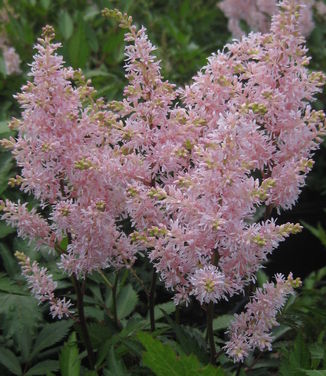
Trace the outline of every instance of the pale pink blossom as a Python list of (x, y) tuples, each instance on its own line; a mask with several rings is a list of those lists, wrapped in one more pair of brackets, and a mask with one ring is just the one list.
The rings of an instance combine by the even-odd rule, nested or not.
[(16, 51), (14, 47), (10, 47), (4, 46), (2, 49), (6, 72), (8, 75), (17, 74), (21, 73), (20, 64), (21, 63), (20, 58)]
[(22, 269), (22, 273), (25, 278), (33, 296), (41, 303), (45, 302), (49, 302), (50, 306), (50, 311), (53, 318), (57, 317), (60, 319), (64, 317), (69, 317), (73, 312), (69, 309), (72, 304), (71, 304), (70, 300), (66, 300), (65, 298), (60, 299), (54, 296), (54, 291), (57, 287), (57, 283), (53, 281), (52, 275), (48, 274), (48, 270), (44, 267), (40, 267), (36, 261), (31, 262), (29, 257), (20, 252), (16, 252), (16, 256), (19, 260)]
[[(223, 0), (218, 3), (218, 6), (223, 12), (228, 19), (228, 27), (234, 38), (239, 38), (245, 34), (245, 30), (241, 29), (240, 21), (244, 21), (252, 31), (266, 33), (270, 30), (272, 16), (278, 13), (277, 0)], [(299, 13), (299, 26), (300, 32), (305, 36), (309, 36), (315, 25), (313, 19), (313, 6), (315, 6), (317, 10), (320, 9), (321, 15), (323, 11), (321, 6), (314, 0), (295, 0), (301, 5)]]
[(277, 314), (284, 305), (289, 294), (294, 294), (294, 287), (298, 287), (301, 283), (299, 279), (294, 280), (291, 273), (286, 280), (281, 274), (275, 275), (276, 283), (265, 283), (263, 288), (258, 288), (248, 304), (247, 303), (245, 312), (235, 316), (234, 320), (231, 324), (229, 331), (228, 331), (230, 338), (225, 347), (227, 354), (234, 359), (235, 362), (243, 361), (249, 354), (249, 352), (257, 348), (261, 351), (272, 348), (271, 344), (273, 339), (270, 332), (273, 326), (279, 325), (276, 319)]
[(225, 283), (224, 279), (224, 275), (213, 265), (209, 265), (202, 268), (197, 269), (194, 274), (190, 279), (190, 283), (192, 284), (193, 288), (191, 294), (196, 296), (201, 304), (205, 303), (207, 304), (211, 302), (217, 303), (223, 296), (225, 288), (224, 287)]
[(36, 246), (39, 247), (42, 245), (53, 247), (54, 243), (54, 237), (52, 233), (51, 229), (47, 221), (38, 214), (35, 209), (28, 210), (27, 203), (21, 204), (20, 203), (16, 204), (8, 200), (4, 201), (0, 200), (0, 209), (3, 213), (2, 214), (1, 219), (6, 221), (10, 225), (13, 227), (17, 227), (18, 236), (22, 237), (24, 239), (28, 239), (36, 241)]

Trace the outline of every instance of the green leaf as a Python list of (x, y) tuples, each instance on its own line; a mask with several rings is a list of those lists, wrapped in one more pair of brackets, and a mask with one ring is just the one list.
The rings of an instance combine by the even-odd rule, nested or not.
[(68, 334), (69, 330), (73, 324), (73, 320), (64, 320), (62, 321), (58, 321), (50, 324), (46, 324), (41, 331), (36, 339), (31, 357), (33, 357), (45, 349), (54, 345), (60, 341)]
[(177, 324), (162, 310), (164, 312), (165, 318), (170, 326), (174, 331), (176, 335), (178, 343), (181, 345), (181, 350), (186, 354), (196, 354), (202, 362), (208, 362), (208, 357), (206, 349), (206, 345), (202, 338), (198, 338), (198, 336), (194, 332), (193, 328), (187, 327), (182, 326)]
[(61, 33), (64, 38), (64, 39), (68, 40), (71, 36), (73, 32), (73, 21), (71, 17), (67, 11), (65, 10), (61, 10), (59, 14), (59, 19), (58, 26)]
[(58, 370), (59, 368), (59, 362), (56, 360), (46, 360), (38, 363), (28, 370), (28, 372), (24, 375), (27, 376), (41, 375), (45, 375), (49, 372), (54, 372)]
[(314, 344), (309, 345), (309, 350), (311, 358), (311, 368), (316, 369), (317, 369), (320, 363), (324, 357), (324, 350), (323, 346), (317, 343), (312, 343)]
[(2, 74), (5, 78), (7, 75), (7, 73), (5, 61), (3, 56), (1, 52), (0, 55), (0, 74)]
[(280, 338), (286, 333), (291, 330), (291, 327), (285, 325), (281, 325), (277, 327), (276, 327), (272, 330), (272, 334), (273, 342), (274, 342)]
[(18, 332), (23, 332), (23, 329), (27, 329), (33, 330), (41, 319), (42, 315), (36, 299), (30, 296), (18, 295), (14, 294), (0, 293), (0, 314), (4, 314), (5, 326), (7, 331), (9, 335)]
[(108, 362), (108, 366), (104, 371), (104, 376), (128, 376), (129, 374), (123, 362), (117, 358), (113, 346), (111, 346), (109, 354)]
[[(9, 278), (3, 273), (0, 273), (0, 291), (9, 293), (13, 294), (26, 295), (25, 291), (21, 287), (16, 284)], [(0, 309), (1, 311), (1, 306)]]
[(196, 376), (200, 375), (209, 376), (223, 376), (224, 372), (220, 368), (216, 368), (211, 365), (202, 366), (199, 361), (194, 355), (186, 356), (184, 355), (178, 356), (170, 346), (162, 344), (159, 340), (155, 339), (150, 335), (146, 333), (139, 333), (138, 338), (146, 350), (143, 354), (142, 358), (143, 364), (149, 368), (158, 376)]
[(89, 47), (93, 52), (97, 53), (99, 49), (99, 45), (96, 32), (94, 30), (89, 24), (86, 24), (86, 35)]
[(41, 0), (42, 7), (46, 10), (48, 10), (50, 6), (51, 2), (51, 0)]
[(213, 320), (213, 330), (215, 331), (225, 329), (229, 326), (234, 316), (229, 314), (225, 314), (225, 315), (218, 316), (217, 318)]
[(269, 280), (269, 279), (267, 275), (264, 271), (260, 270), (259, 270), (256, 275), (257, 279), (257, 282), (259, 287), (263, 287), (264, 283), (268, 282)]
[[(8, 180), (10, 176), (10, 173), (13, 167), (13, 161), (11, 155), (8, 153), (1, 153), (0, 156), (0, 194), (1, 194), (7, 189), (8, 185)], [(0, 233), (1, 238), (2, 237), (6, 236), (6, 234), (4, 235)]]
[(307, 370), (301, 369), (300, 371), (304, 372), (305, 375), (310, 376), (326, 376), (326, 370)]
[(117, 299), (117, 311), (118, 317), (120, 320), (124, 318), (130, 314), (134, 310), (136, 305), (138, 301), (138, 296), (136, 292), (133, 288), (131, 284), (127, 284), (129, 285), (124, 286), (119, 292)]
[(15, 375), (23, 375), (19, 360), (15, 354), (11, 351), (10, 350), (3, 347), (0, 347), (0, 363), (4, 366), (11, 372)]
[(21, 327), (19, 331), (14, 332), (13, 336), (14, 340), (21, 355), (21, 361), (24, 363), (28, 362), (32, 346), (32, 343), (34, 339), (34, 331), (30, 329), (32, 328), (26, 327)]
[[(5, 244), (1, 242), (0, 245), (0, 256), (2, 260), (3, 266), (6, 272), (12, 277), (18, 272), (18, 264), (12, 253), (9, 249)], [(1, 279), (0, 281), (0, 291), (1, 289)], [(3, 290), (1, 291), (5, 291), (7, 290)]]
[(61, 376), (80, 376), (80, 368), (81, 364), (79, 356), (79, 352), (77, 344), (76, 334), (74, 331), (70, 336), (67, 342), (65, 343), (60, 355), (59, 360), (60, 364)]
[(303, 221), (300, 222), (304, 225), (305, 229), (306, 228), (316, 237), (320, 240), (324, 247), (326, 247), (326, 232), (325, 230), (320, 223), (318, 221), (317, 228), (312, 226), (307, 223)]
[(294, 342), (294, 347), (289, 349), (284, 349), (283, 352), (282, 360), (280, 365), (279, 372), (281, 376), (300, 376), (305, 374), (300, 369), (308, 369), (310, 366), (310, 359), (309, 352), (307, 346), (304, 341), (302, 335), (298, 335)]
[(73, 68), (84, 68), (89, 57), (90, 52), (88, 42), (87, 43), (86, 27), (85, 23), (81, 16), (79, 16), (78, 21), (77, 30), (73, 34), (69, 41), (68, 47), (69, 51), (70, 62)]
[(0, 138), (6, 138), (10, 136), (14, 135), (14, 132), (10, 130), (8, 126), (8, 121), (6, 120), (2, 120), (4, 121), (0, 121)]
[(98, 8), (94, 3), (93, 5), (92, 5), (85, 9), (83, 17), (85, 21), (89, 21), (92, 20), (95, 16), (99, 14), (100, 12)]
[[(5, 223), (4, 222), (0, 222), (0, 239), (2, 239), (11, 234), (17, 231), (16, 230), (16, 229), (9, 226)], [(1, 187), (0, 189), (1, 191)]]

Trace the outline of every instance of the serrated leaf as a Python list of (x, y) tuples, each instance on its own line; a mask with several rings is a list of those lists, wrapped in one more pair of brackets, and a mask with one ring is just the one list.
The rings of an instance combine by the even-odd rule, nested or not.
[(204, 362), (208, 361), (208, 355), (205, 349), (201, 345), (196, 336), (191, 335), (191, 328), (187, 327), (187, 328), (177, 324), (162, 310), (164, 314), (165, 318), (170, 326), (174, 331), (176, 335), (178, 342), (181, 346), (182, 351), (186, 354), (196, 354), (200, 360)]
[(143, 364), (149, 368), (158, 376), (181, 376), (179, 375), (188, 376), (195, 376), (199, 375), (210, 376), (224, 376), (224, 372), (220, 368), (216, 368), (210, 365), (202, 366), (197, 358), (193, 355), (186, 356), (184, 355), (178, 356), (170, 346), (162, 344), (159, 340), (155, 339), (150, 335), (142, 332), (138, 334), (138, 338), (146, 350), (143, 354), (142, 358)]
[(46, 360), (38, 363), (31, 368), (30, 368), (26, 374), (23, 375), (28, 376), (41, 375), (45, 375), (49, 372), (54, 372), (58, 370), (59, 368), (59, 362), (56, 360)]
[(4, 273), (0, 273), (0, 291), (9, 293), (22, 295), (26, 295), (25, 291), (20, 287), (14, 283), (11, 279), (7, 277)]
[(68, 340), (64, 345), (61, 351), (59, 359), (60, 365), (61, 376), (80, 376), (80, 368), (81, 364), (79, 356), (79, 352), (77, 344), (76, 334), (74, 331), (70, 336)]
[(68, 333), (70, 328), (73, 324), (73, 320), (64, 320), (62, 321), (58, 321), (50, 324), (46, 324), (41, 331), (36, 339), (34, 344), (34, 348), (31, 356), (32, 358), (43, 350), (55, 345), (60, 341), (64, 339)]
[(22, 327), (19, 331), (16, 331), (13, 335), (15, 342), (21, 355), (21, 360), (24, 364), (25, 363), (29, 360), (29, 356), (31, 351), (32, 345), (32, 343), (34, 339), (33, 335), (34, 333), (30, 328), (26, 327)]
[(0, 347), (0, 363), (4, 366), (11, 372), (15, 375), (23, 375), (19, 360), (15, 354), (10, 350), (3, 347)]
[(6, 325), (5, 325), (9, 335), (12, 335), (13, 333), (20, 332), (24, 329), (28, 328), (32, 331), (36, 326), (41, 319), (42, 315), (36, 299), (30, 296), (12, 294), (0, 293), (0, 314), (3, 314)]

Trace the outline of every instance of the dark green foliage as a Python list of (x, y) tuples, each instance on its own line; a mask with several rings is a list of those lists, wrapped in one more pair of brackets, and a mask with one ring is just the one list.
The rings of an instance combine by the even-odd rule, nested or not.
[(178, 356), (170, 346), (162, 344), (160, 341), (145, 333), (139, 333), (138, 338), (146, 350), (143, 354), (142, 359), (144, 365), (145, 365), (153, 371), (156, 376), (164, 376), (168, 375), (175, 376), (195, 376), (199, 375), (216, 376), (221, 376), (225, 375), (223, 371), (210, 365), (205, 366), (201, 365), (198, 359), (193, 355), (182, 355)]
[[(30, 296), (13, 255), (15, 250), (23, 251), (34, 260), (39, 260), (46, 265), (58, 283), (58, 294), (69, 297), (75, 302), (76, 296), (70, 278), (58, 273), (55, 258), (45, 250), (36, 254), (33, 245), (15, 237), (15, 230), (0, 222), (0, 375), (52, 375), (74, 376), (177, 375), (201, 375), (234, 376), (238, 368), (222, 352), (226, 337), (224, 333), (234, 315), (222, 306), (213, 324), (218, 353), (215, 366), (208, 364), (208, 357), (204, 315), (198, 305), (177, 308), (158, 282), (155, 307), (156, 331), (150, 335), (144, 332), (150, 329), (148, 299), (142, 285), (131, 272), (121, 272), (117, 279), (116, 319), (114, 313), (113, 291), (98, 274), (94, 273), (83, 283), (85, 312), (90, 338), (96, 356), (95, 369), (90, 371), (79, 323), (72, 321), (53, 321), (48, 313), (48, 306), (39, 306), (34, 298)], [(6, 4), (10, 5), (17, 16), (10, 15), (8, 23), (1, 23), (0, 29), (5, 31), (10, 42), (20, 54), (22, 74), (7, 76), (3, 58), (0, 53), (0, 138), (14, 137), (16, 133), (7, 127), (11, 116), (20, 117), (20, 110), (13, 96), (28, 79), (27, 74), (33, 53), (33, 47), (44, 25), (51, 24), (56, 28), (56, 40), (64, 44), (59, 52), (63, 55), (67, 65), (83, 69), (86, 78), (91, 78), (99, 96), (109, 100), (120, 99), (125, 82), (123, 67), (124, 61), (124, 33), (114, 21), (104, 19), (99, 12), (105, 7), (117, 8), (132, 15), (136, 24), (146, 26), (151, 39), (157, 48), (156, 53), (161, 62), (164, 78), (181, 85), (186, 84), (201, 66), (205, 65), (208, 55), (222, 48), (231, 38), (226, 26), (227, 21), (216, 5), (217, 0), (120, 0), (54, 0), (8, 0)], [(281, 326), (273, 331), (274, 341), (272, 353), (253, 353), (239, 371), (238, 375), (264, 376), (268, 375), (313, 376), (326, 375), (326, 343), (325, 339), (326, 317), (326, 269), (322, 268), (308, 276), (300, 293), (288, 302)], [(326, 69), (326, 23), (318, 18), (315, 30), (307, 41), (312, 57), (311, 69)], [(8, 189), (8, 179), (20, 173), (9, 152), (0, 149), (0, 199), (9, 198), (16, 201), (23, 196), (17, 189)], [(150, 286), (151, 272), (145, 258), (141, 257), (136, 263), (134, 271), (146, 287)], [(314, 177), (309, 180), (316, 191), (326, 190), (323, 158)], [(316, 227), (304, 225), (325, 244), (325, 226), (319, 223)], [(257, 275), (257, 285), (262, 286), (269, 277), (260, 271)], [(325, 92), (319, 96), (316, 108), (326, 108)], [(107, 271), (104, 275), (112, 286), (116, 279), (115, 273)], [(24, 195), (23, 200), (36, 207), (40, 204)], [(60, 244), (64, 250), (67, 246), (67, 237)], [(0, 8), (6, 2), (0, 0)]]

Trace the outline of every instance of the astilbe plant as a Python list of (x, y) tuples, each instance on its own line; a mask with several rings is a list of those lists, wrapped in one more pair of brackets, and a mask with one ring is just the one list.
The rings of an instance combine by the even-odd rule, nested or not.
[[(79, 72), (63, 66), (62, 58), (56, 54), (59, 44), (53, 43), (53, 29), (46, 27), (38, 44), (31, 72), (32, 79), (16, 97), (23, 108), (22, 120), (13, 119), (11, 126), (18, 129), (18, 138), (3, 141), (2, 145), (12, 149), (22, 173), (10, 182), (19, 185), (22, 190), (35, 196), (50, 214), (47, 219), (24, 205), (1, 200), (2, 218), (19, 229), (19, 235), (36, 241), (37, 247), (47, 246), (59, 253), (58, 267), (72, 278), (77, 297), (77, 307), (90, 360), (94, 364), (85, 321), (78, 279), (83, 278), (89, 273), (110, 267), (117, 269), (132, 266), (139, 250), (145, 250), (157, 273), (167, 288), (173, 291), (175, 303), (188, 302), (194, 295), (207, 311), (211, 358), (215, 362), (215, 348), (212, 327), (214, 303), (240, 293), (252, 282), (267, 257), (286, 237), (301, 230), (300, 224), (277, 225), (275, 219), (269, 219), (273, 209), (289, 209), (295, 204), (306, 177), (313, 164), (311, 157), (321, 141), (324, 130), (324, 113), (310, 109), (310, 103), (325, 81), (321, 73), (309, 72), (304, 40), (298, 30), (299, 8), (294, 0), (286, 0), (281, 5), (281, 11), (273, 18), (271, 32), (267, 34), (253, 34), (227, 46), (224, 51), (211, 56), (190, 85), (179, 89), (162, 78), (159, 62), (153, 54), (154, 48), (147, 36), (145, 28), (136, 29), (131, 18), (116, 11), (105, 10), (104, 14), (118, 19), (121, 27), (126, 28), (126, 77), (128, 81), (123, 100), (106, 104), (103, 99), (95, 99), (95, 91)], [(271, 348), (270, 330), (285, 299), (301, 283), (290, 275), (287, 279), (277, 274), (275, 284), (266, 284), (263, 290), (258, 290), (246, 308), (246, 312), (237, 316), (231, 326), (226, 351), (236, 361), (242, 361), (255, 346), (261, 350)], [(18, 257), (33, 294), (42, 301), (49, 300), (52, 317), (71, 316), (71, 302), (54, 296), (55, 283), (44, 268), (18, 252)], [(266, 205), (265, 220), (254, 223), (256, 210), (261, 205)], [(129, 236), (125, 234), (120, 222), (129, 218), (134, 230)]]

